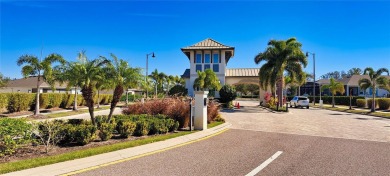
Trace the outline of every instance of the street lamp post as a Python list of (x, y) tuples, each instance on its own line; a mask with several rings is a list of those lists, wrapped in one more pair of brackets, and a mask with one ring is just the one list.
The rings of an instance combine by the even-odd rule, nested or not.
[(148, 98), (148, 82), (147, 78), (148, 74), (148, 56), (151, 55), (152, 55), (152, 58), (155, 58), (155, 55), (153, 51), (152, 53), (146, 54), (146, 71), (145, 76), (146, 90), (146, 98)]
[(315, 74), (315, 53), (307, 52), (306, 53), (306, 57), (308, 57), (310, 53), (313, 57), (313, 105), (315, 105), (315, 87), (316, 89), (315, 82), (315, 77), (316, 79)]

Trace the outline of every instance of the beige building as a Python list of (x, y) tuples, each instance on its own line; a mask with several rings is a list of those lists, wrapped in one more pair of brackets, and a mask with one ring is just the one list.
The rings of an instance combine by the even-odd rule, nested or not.
[[(204, 40), (193, 45), (187, 47), (181, 48), (182, 52), (186, 55), (189, 60), (190, 64), (190, 68), (185, 70), (182, 76), (186, 82), (186, 87), (188, 91), (189, 96), (193, 96), (194, 92), (193, 86), (194, 82), (197, 77), (197, 71), (203, 71), (207, 69), (213, 70), (216, 74), (220, 81), (221, 85), (226, 85), (224, 84), (233, 85), (242, 84), (246, 83), (259, 84), (259, 79), (258, 75), (259, 71), (259, 68), (232, 68), (230, 69), (226, 67), (228, 62), (234, 55), (235, 48), (233, 47), (222, 44), (212, 39), (209, 38)], [(216, 94), (216, 98), (220, 95)]]
[[(11, 80), (7, 83), (6, 87), (0, 88), (0, 93), (19, 93), (17, 92), (24, 93), (36, 93), (37, 91), (37, 81), (38, 77), (36, 76), (30, 76), (30, 77), (18, 79)], [(53, 92), (51, 86), (41, 78), (40, 83), (39, 81), (40, 89), (40, 93), (51, 93)], [(66, 84), (61, 85), (57, 83), (55, 85), (55, 93), (63, 93), (67, 92), (66, 88)], [(67, 91), (70, 93), (74, 94), (74, 89)], [(80, 93), (79, 90), (78, 88), (78, 93)]]

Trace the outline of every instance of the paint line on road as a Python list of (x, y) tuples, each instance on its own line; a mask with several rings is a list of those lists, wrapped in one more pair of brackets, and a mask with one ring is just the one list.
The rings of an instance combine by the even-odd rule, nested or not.
[(269, 164), (273, 161), (284, 152), (281, 151), (277, 151), (277, 152), (265, 161), (260, 165), (253, 170), (245, 176), (253, 176), (260, 172), (262, 170)]
[(202, 138), (190, 141), (184, 143), (169, 147), (154, 151), (134, 156), (129, 158), (125, 158), (120, 160), (110, 162), (103, 164), (101, 164), (96, 166), (92, 166), (84, 169), (78, 170), (71, 172), (63, 174), (60, 175), (63, 176), (68, 176), (77, 174), (93, 170), (111, 165), (117, 164), (123, 162), (128, 161), (139, 158), (162, 152), (172, 149), (176, 148), (190, 144), (204, 140), (218, 135), (230, 129), (224, 129), (216, 133), (206, 136)]

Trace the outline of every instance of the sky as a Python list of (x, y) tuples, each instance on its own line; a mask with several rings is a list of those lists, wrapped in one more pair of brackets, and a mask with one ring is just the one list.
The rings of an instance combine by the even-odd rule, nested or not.
[[(21, 56), (26, 54), (38, 56), (46, 56), (52, 53), (57, 53), (63, 56), (67, 61), (76, 61), (77, 53), (85, 49), (88, 59), (92, 59), (102, 56), (109, 58), (111, 52), (119, 58), (126, 60), (133, 67), (145, 68), (146, 62), (146, 54), (154, 52), (157, 57), (149, 59), (149, 73), (155, 69), (170, 75), (181, 75), (190, 64), (186, 56), (181, 52), (180, 48), (192, 45), (207, 38), (211, 38), (223, 44), (235, 47), (235, 56), (228, 62), (227, 68), (259, 68), (263, 63), (256, 65), (253, 57), (266, 49), (269, 39), (284, 40), (294, 36), (302, 45), (302, 51), (315, 53), (315, 66), (317, 79), (323, 74), (333, 71), (347, 71), (351, 68), (356, 67), (363, 69), (370, 66), (376, 69), (384, 67), (390, 69), (390, 1), (236, 1), (133, 1), (129, 0), (103, 1), (80, 0), (50, 1), (27, 1), (0, 0), (0, 73), (7, 77), (14, 78), (21, 78), (21, 67), (16, 65), (16, 60)], [(313, 59), (310, 55), (305, 71), (313, 74)]]

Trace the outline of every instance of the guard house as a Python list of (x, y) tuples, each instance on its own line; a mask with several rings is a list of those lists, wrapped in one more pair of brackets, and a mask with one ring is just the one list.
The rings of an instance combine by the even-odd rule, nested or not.
[(226, 82), (225, 79), (226, 66), (230, 58), (234, 57), (234, 53), (235, 47), (227, 46), (216, 41), (210, 38), (206, 39), (193, 45), (187, 47), (181, 48), (182, 52), (186, 55), (190, 62), (190, 69), (186, 69), (186, 70), (182, 76), (186, 81), (186, 87), (188, 91), (189, 96), (194, 96), (194, 91), (193, 86), (194, 82), (197, 77), (197, 71), (203, 71), (207, 69), (212, 69), (216, 74), (220, 81), (221, 85), (225, 85)]

